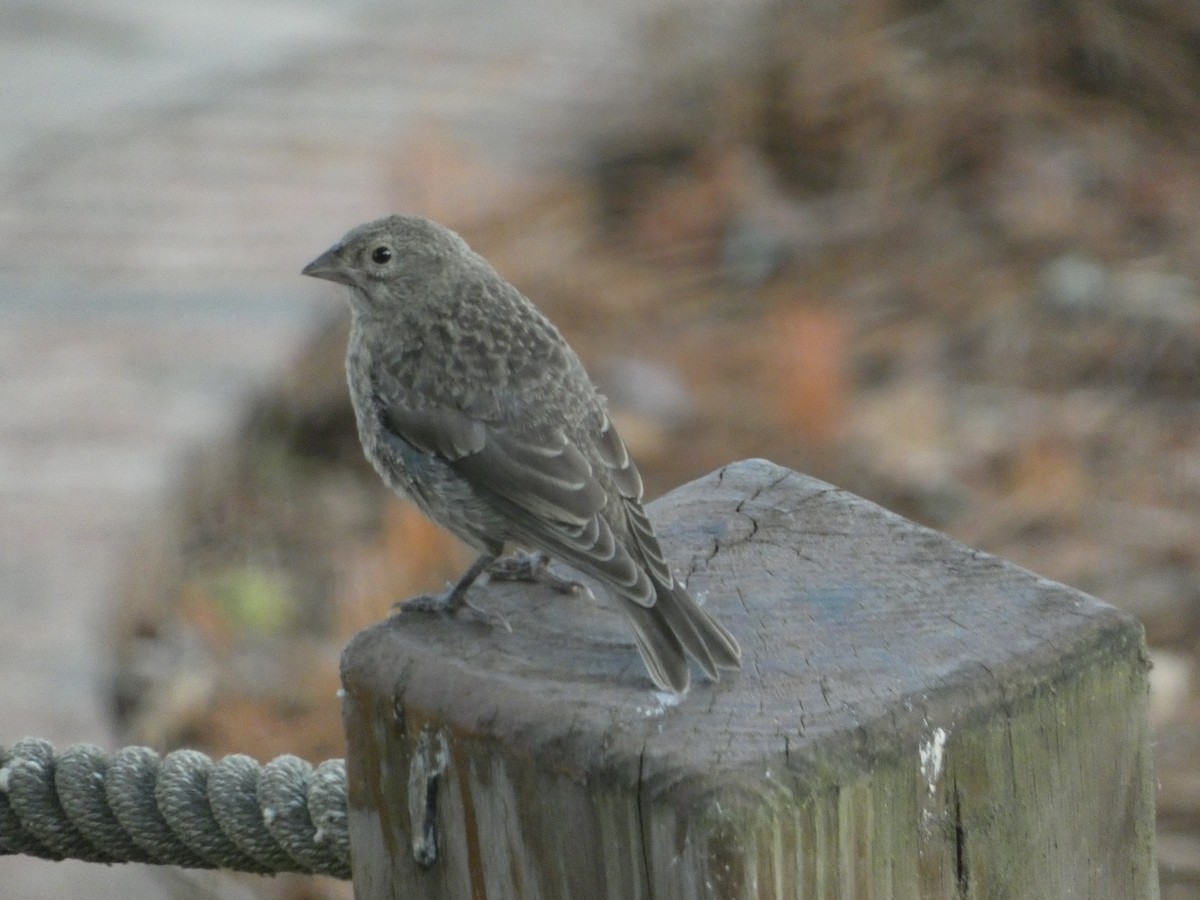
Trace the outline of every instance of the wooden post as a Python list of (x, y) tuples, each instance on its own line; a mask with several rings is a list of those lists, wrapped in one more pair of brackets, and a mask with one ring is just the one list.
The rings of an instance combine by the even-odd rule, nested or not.
[(574, 900), (694, 900), (700, 898), (973, 898), (1132, 900), (1159, 896), (1152, 852), (1153, 806), (1146, 711), (1148, 665), (1140, 626), (1133, 618), (1090, 597), (969, 548), (826, 484), (760, 460), (738, 462), (675, 491), (649, 508), (677, 571), (742, 641), (745, 668), (714, 685), (699, 680), (677, 706), (651, 691), (623, 622), (603, 599), (565, 598), (531, 586), (493, 584), (476, 596), (479, 603), (508, 617), (513, 633), (463, 619), (407, 615), (372, 627), (352, 640), (342, 660), (354, 882), (357, 898), (570, 898)]

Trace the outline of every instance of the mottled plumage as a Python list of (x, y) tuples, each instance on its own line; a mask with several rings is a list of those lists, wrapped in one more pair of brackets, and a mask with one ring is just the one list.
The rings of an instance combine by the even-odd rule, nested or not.
[(656, 686), (679, 693), (687, 689), (689, 654), (715, 680), (719, 669), (740, 666), (740, 649), (730, 633), (701, 609), (673, 577), (642, 506), (642, 480), (582, 364), (553, 324), (455, 233), (421, 217), (392, 216), (357, 228), (304, 269), (303, 273), (349, 286), (353, 318), (346, 369), (364, 452), (388, 485), (410, 498), (431, 518), (480, 551), (483, 556), (442, 599), (425, 598), (424, 608), (457, 608), (473, 580), (511, 543), (536, 548), (597, 579), (613, 593), (632, 626), (639, 651)]

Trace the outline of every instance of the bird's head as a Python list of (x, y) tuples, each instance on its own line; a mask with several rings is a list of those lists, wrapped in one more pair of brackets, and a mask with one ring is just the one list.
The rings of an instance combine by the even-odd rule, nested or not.
[(352, 287), (352, 305), (364, 311), (385, 311), (391, 306), (419, 299), (429, 286), (444, 281), (475, 256), (457, 234), (441, 225), (420, 217), (394, 215), (357, 227), (344, 236), (342, 240), (304, 267), (302, 274)]

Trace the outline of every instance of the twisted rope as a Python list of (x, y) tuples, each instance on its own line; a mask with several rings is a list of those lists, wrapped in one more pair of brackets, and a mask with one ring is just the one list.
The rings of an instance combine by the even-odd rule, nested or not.
[(110, 756), (91, 744), (75, 745), (56, 755), (49, 742), (28, 737), (9, 748), (0, 746), (0, 855), (22, 854), (54, 860), (69, 858), (108, 863), (139, 862), (197, 868), (219, 868), (264, 874), (295, 872), (350, 879), (350, 854), (346, 813), (346, 780), (343, 760), (328, 760), (316, 768), (294, 756), (281, 756), (263, 766), (245, 755), (231, 755), (215, 763), (200, 751), (179, 750), (162, 757), (146, 747), (127, 747)]

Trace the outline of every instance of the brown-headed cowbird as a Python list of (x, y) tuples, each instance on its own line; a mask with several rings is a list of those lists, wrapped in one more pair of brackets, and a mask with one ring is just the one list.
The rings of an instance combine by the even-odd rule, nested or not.
[(548, 318), (451, 230), (419, 217), (393, 216), (358, 227), (302, 270), (304, 274), (349, 286), (352, 319), (346, 371), (364, 452), (387, 484), (416, 503), (422, 511), (482, 554), (446, 594), (417, 598), (405, 607), (457, 611), (473, 581), (510, 545), (533, 547), (600, 581), (618, 600), (652, 680), (660, 688), (681, 694), (689, 685), (689, 654), (714, 681), (720, 668), (739, 668), (741, 650), (732, 635), (701, 608), (673, 576), (642, 506), (643, 482), (580, 360)]

